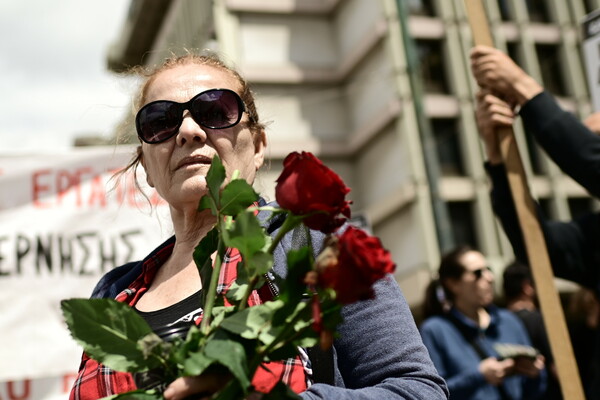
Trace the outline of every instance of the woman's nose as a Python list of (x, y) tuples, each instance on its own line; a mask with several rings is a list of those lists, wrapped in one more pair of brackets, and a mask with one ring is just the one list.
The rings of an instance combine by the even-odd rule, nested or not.
[(204, 130), (192, 117), (188, 110), (184, 114), (182, 122), (176, 137), (177, 144), (181, 146), (189, 142), (205, 142), (207, 138), (207, 134)]

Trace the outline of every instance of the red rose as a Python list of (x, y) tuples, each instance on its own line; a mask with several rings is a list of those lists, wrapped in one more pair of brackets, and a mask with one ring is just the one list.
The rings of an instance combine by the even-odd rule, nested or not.
[(293, 152), (288, 155), (283, 162), (284, 168), (277, 181), (277, 185), (275, 189), (276, 200), (281, 207), (290, 211), (297, 216), (313, 214), (303, 220), (304, 224), (312, 229), (319, 230), (325, 233), (331, 233), (343, 224), (345, 220), (340, 214), (346, 217), (350, 217), (350, 202), (346, 201), (345, 197), (350, 191), (338, 175), (326, 166), (312, 154), (307, 152)]
[(337, 238), (337, 246), (335, 238), (330, 245), (334, 248), (333, 253), (337, 253), (337, 262), (333, 261), (331, 249), (326, 251), (325, 256), (321, 259), (317, 258), (317, 269), (319, 273), (319, 285), (332, 288), (336, 291), (336, 300), (343, 304), (348, 304), (360, 300), (373, 298), (374, 294), (372, 285), (387, 274), (394, 272), (395, 266), (388, 251), (382, 247), (380, 240), (376, 237), (372, 236), (357, 228), (350, 226), (343, 234)]

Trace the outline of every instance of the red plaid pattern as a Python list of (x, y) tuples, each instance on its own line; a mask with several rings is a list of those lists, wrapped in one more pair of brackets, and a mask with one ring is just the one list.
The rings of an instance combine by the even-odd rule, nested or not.
[[(96, 400), (103, 397), (137, 389), (132, 374), (112, 370), (83, 354), (78, 376), (70, 393), (70, 400)], [(264, 368), (259, 368), (252, 381), (256, 390), (263, 392), (269, 392), (279, 380), (288, 384), (297, 394), (307, 389), (307, 376), (305, 366), (299, 356), (282, 362), (272, 362), (264, 364)], [(116, 296), (116, 300), (134, 306), (139, 299), (148, 289), (158, 269), (168, 258), (172, 252), (174, 243), (170, 243), (157, 249), (149, 259), (144, 263), (141, 274), (124, 290)], [(219, 279), (218, 291), (224, 294), (236, 278), (237, 263), (242, 259), (237, 249), (228, 249), (225, 255)], [(249, 298), (249, 305), (254, 306), (270, 299), (268, 298), (261, 298), (255, 290)], [(201, 318), (196, 321), (198, 325)]]

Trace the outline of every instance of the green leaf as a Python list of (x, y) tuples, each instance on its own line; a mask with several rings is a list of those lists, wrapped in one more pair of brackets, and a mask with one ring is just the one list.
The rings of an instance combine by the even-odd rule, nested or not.
[(251, 205), (258, 200), (259, 196), (248, 182), (242, 179), (238, 179), (232, 181), (224, 187), (221, 193), (221, 206), (220, 210), (222, 214), (227, 215), (234, 216), (248, 208)]
[(211, 165), (207, 173), (206, 178), (207, 185), (209, 189), (209, 193), (212, 198), (219, 209), (220, 201), (220, 188), (224, 181), (226, 177), (226, 173), (222, 163), (219, 157), (216, 154), (212, 159)]
[(212, 400), (237, 400), (245, 398), (244, 391), (236, 380), (230, 380), (225, 387), (219, 392), (217, 394)]
[[(211, 255), (218, 249), (219, 231), (215, 226), (211, 231), (209, 231), (196, 247), (193, 255), (194, 261), (199, 270), (200, 277), (204, 287), (208, 287), (208, 283), (210, 282), (213, 270)], [(201, 307), (206, 303), (207, 290), (202, 290), (201, 295)]]
[(73, 337), (83, 348), (86, 353), (96, 360), (115, 370), (129, 372), (139, 372), (154, 368), (159, 365), (159, 355), (152, 351), (157, 347), (149, 348), (143, 346), (144, 341), (148, 335), (155, 335), (142, 317), (126, 304), (118, 302), (112, 299), (70, 299), (61, 301), (61, 307), (67, 324)]
[(202, 374), (207, 368), (215, 362), (214, 358), (207, 356), (202, 349), (201, 351), (190, 353), (183, 363), (184, 367), (184, 374), (188, 376), (194, 376)]
[(279, 381), (269, 393), (262, 396), (261, 400), (301, 400), (301, 397), (293, 391), (290, 387), (283, 383), (284, 382)]
[(163, 400), (163, 395), (156, 390), (137, 390), (128, 392), (114, 395), (101, 398), (100, 400), (159, 400)]
[(221, 325), (222, 328), (247, 339), (256, 339), (261, 331), (269, 329), (274, 312), (279, 308), (283, 306), (282, 302), (277, 300), (275, 301), (270, 301), (262, 304), (247, 308), (241, 311), (235, 313), (224, 319)]
[(246, 261), (255, 253), (263, 250), (268, 243), (268, 236), (256, 217), (252, 211), (245, 211), (236, 216), (234, 224), (232, 228), (224, 232), (223, 237), (224, 242), (227, 247), (234, 247), (238, 249)]
[(215, 227), (206, 234), (206, 235), (199, 243), (195, 248), (193, 256), (196, 264), (200, 269), (204, 265), (206, 261), (211, 260), (211, 256), (216, 250), (217, 252), (219, 235), (218, 229)]
[(217, 215), (217, 207), (213, 199), (213, 198), (208, 195), (204, 195), (200, 200), (198, 206), (197, 211), (202, 211), (206, 209), (210, 209), (211, 210), (213, 215)]
[(243, 345), (235, 340), (231, 340), (225, 332), (219, 331), (208, 341), (204, 350), (206, 356), (213, 359), (217, 362), (226, 367), (238, 381), (243, 388), (247, 388), (250, 384), (250, 379), (247, 367), (247, 360), (245, 351)]
[(230, 286), (226, 294), (226, 297), (229, 302), (237, 306), (242, 299), (249, 285), (245, 284), (240, 285), (236, 280)]
[(283, 360), (296, 357), (298, 354), (298, 349), (296, 343), (288, 343), (280, 347), (270, 351), (268, 356), (268, 360), (274, 361)]
[(285, 307), (275, 314), (273, 324), (276, 325), (281, 324), (294, 310), (296, 306), (302, 299), (308, 288), (304, 282), (305, 274), (310, 271), (312, 267), (311, 262), (311, 251), (308, 246), (295, 250), (290, 250), (287, 255), (288, 272), (286, 278), (281, 284), (281, 292), (280, 299), (285, 302)]

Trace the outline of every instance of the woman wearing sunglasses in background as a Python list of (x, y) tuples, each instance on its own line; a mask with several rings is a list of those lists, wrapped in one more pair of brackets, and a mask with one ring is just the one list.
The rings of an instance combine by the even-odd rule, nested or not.
[(452, 400), (479, 399), (483, 400), (510, 399), (537, 399), (544, 393), (546, 378), (543, 359), (530, 346), (530, 340), (522, 323), (509, 311), (494, 306), (493, 275), (483, 254), (466, 246), (461, 246), (443, 255), (438, 272), (439, 279), (432, 281), (426, 292), (424, 307), (425, 320), (420, 328), (423, 340), (438, 371), (446, 379)]
[[(112, 271), (103, 277), (93, 292), (92, 297), (113, 297), (134, 307), (148, 322), (155, 331), (183, 320), (192, 320), (202, 312), (194, 302), (203, 285), (193, 258), (194, 248), (216, 222), (209, 210), (197, 212), (199, 200), (207, 191), (205, 177), (214, 156), (219, 155), (229, 175), (236, 170), (251, 184), (263, 163), (266, 144), (265, 127), (259, 121), (253, 97), (247, 84), (240, 75), (212, 56), (188, 55), (167, 60), (164, 65), (146, 75), (147, 79), (141, 88), (137, 104), (136, 129), (142, 143), (128, 168), (133, 170), (140, 165), (145, 169), (148, 183), (168, 202), (175, 234), (142, 261), (127, 264)], [(268, 372), (260, 368), (254, 380), (281, 378), (305, 399), (446, 399), (448, 394), (442, 378), (437, 374), (418, 333), (409, 309), (393, 277), (381, 280), (375, 285), (376, 299), (356, 303), (343, 308), (344, 323), (339, 327), (340, 337), (334, 341), (333, 383), (311, 383), (306, 358), (297, 357), (278, 367), (270, 363)], [(84, 355), (78, 377), (71, 393), (71, 399), (94, 399), (135, 389), (138, 385), (131, 374), (112, 371)], [(227, 377), (202, 375), (177, 379), (169, 385), (164, 393), (165, 399), (199, 398), (210, 395), (225, 384)], [(273, 272), (285, 275), (285, 260), (276, 257)], [(319, 249), (324, 236), (311, 231), (312, 245)], [(280, 246), (289, 246), (292, 238), (282, 240)]]

